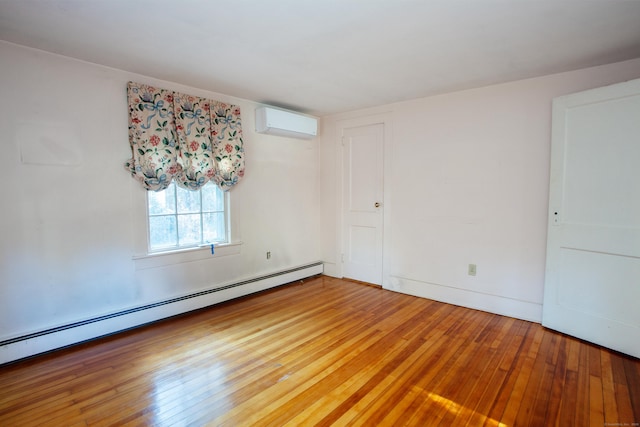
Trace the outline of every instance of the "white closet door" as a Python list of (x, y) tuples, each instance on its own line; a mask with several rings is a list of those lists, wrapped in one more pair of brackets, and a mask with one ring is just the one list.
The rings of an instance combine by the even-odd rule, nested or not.
[(640, 80), (623, 83), (554, 99), (547, 261), (542, 325), (640, 358)]
[(344, 186), (343, 190), (344, 200), (344, 240), (343, 273), (345, 277), (378, 285), (382, 285), (383, 237), (383, 170), (384, 124), (373, 124), (343, 129), (342, 137), (344, 160)]

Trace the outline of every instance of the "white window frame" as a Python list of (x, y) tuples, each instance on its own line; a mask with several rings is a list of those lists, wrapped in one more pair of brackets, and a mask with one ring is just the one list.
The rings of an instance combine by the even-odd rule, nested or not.
[[(207, 211), (203, 212), (202, 207), (202, 193), (200, 189), (196, 191), (200, 197), (200, 211), (190, 213), (178, 212), (177, 191), (175, 199), (175, 214), (151, 214), (149, 210), (149, 200), (150, 192), (147, 192), (146, 198), (147, 216), (147, 247), (150, 254), (155, 253), (172, 252), (206, 246), (210, 247), (211, 244), (218, 245), (223, 245), (229, 243), (230, 232), (229, 221), (229, 192), (221, 192), (223, 199), (223, 212), (224, 232), (225, 236), (224, 240), (208, 242), (202, 240), (204, 229), (203, 218), (203, 214), (211, 212)], [(171, 246), (153, 249), (151, 246), (151, 217), (160, 217), (163, 216), (174, 216), (176, 219), (176, 246)], [(188, 214), (199, 214), (200, 218), (200, 227), (201, 241), (197, 243), (191, 244), (179, 245), (178, 227), (179, 225), (179, 216)], [(174, 192), (178, 190), (177, 184), (173, 181), (170, 186)], [(215, 184), (211, 181), (205, 185), (215, 186)], [(162, 191), (167, 191), (169, 188)]]
[(239, 204), (236, 197), (225, 191), (225, 200), (227, 235), (227, 242), (222, 243), (206, 244), (185, 248), (181, 248), (159, 251), (149, 251), (149, 239), (148, 206), (147, 191), (139, 185), (137, 181), (131, 179), (131, 192), (133, 211), (133, 236), (134, 252), (132, 258), (135, 262), (136, 270), (159, 267), (231, 255), (239, 254), (242, 243), (237, 219), (238, 215), (237, 208)]

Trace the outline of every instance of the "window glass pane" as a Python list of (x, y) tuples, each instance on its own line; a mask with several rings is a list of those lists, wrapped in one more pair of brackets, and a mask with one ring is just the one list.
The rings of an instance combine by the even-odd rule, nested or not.
[(224, 211), (224, 193), (214, 183), (210, 182), (205, 185), (202, 189), (202, 211), (207, 212)]
[[(187, 215), (178, 215), (178, 240), (180, 246), (185, 246), (199, 244), (201, 243), (201, 231), (200, 214), (189, 214)], [(196, 191), (195, 194), (199, 194)]]
[(150, 233), (149, 238), (150, 249), (153, 250), (177, 246), (176, 217), (174, 216), (155, 216), (149, 218)]
[(200, 213), (200, 191), (192, 191), (184, 189), (178, 186), (176, 186), (177, 199), (178, 213)]
[(224, 211), (219, 213), (207, 213), (203, 214), (203, 240), (206, 242), (227, 242), (226, 233), (225, 220), (224, 215)]
[(149, 214), (154, 215), (171, 214), (175, 213), (175, 184), (172, 183), (167, 189), (158, 192), (152, 191), (147, 192)]
[(182, 248), (193, 247), (206, 242), (218, 243), (228, 241), (225, 206), (226, 195), (212, 181), (198, 191), (192, 191), (186, 190), (172, 183), (166, 190), (159, 192), (148, 192), (149, 250), (154, 251), (171, 250)]

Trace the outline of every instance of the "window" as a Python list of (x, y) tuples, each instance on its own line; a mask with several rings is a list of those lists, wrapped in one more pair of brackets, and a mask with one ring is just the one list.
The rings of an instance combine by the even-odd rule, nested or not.
[(204, 244), (228, 242), (228, 234), (227, 195), (223, 192), (212, 182), (207, 183), (200, 190), (194, 191), (185, 190), (172, 182), (165, 190), (157, 192), (147, 192), (148, 225), (149, 229), (148, 247), (150, 252), (159, 252), (187, 248), (197, 247)]

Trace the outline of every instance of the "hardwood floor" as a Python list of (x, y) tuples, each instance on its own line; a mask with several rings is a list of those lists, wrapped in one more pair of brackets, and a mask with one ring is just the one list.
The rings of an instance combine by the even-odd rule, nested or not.
[(300, 282), (156, 324), (0, 368), (0, 426), (160, 425), (280, 426), (284, 425), (445, 426), (575, 426), (636, 425), (640, 422), (640, 361), (545, 329), (538, 324), (471, 310), (324, 276)]

